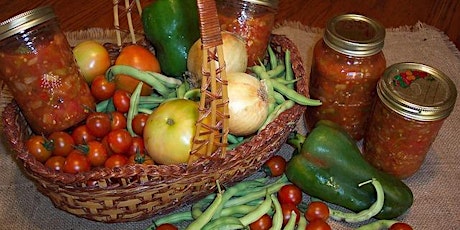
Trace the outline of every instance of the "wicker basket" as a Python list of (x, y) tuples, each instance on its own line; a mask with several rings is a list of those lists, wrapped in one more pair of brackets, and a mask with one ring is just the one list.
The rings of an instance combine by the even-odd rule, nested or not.
[[(235, 149), (226, 152), (225, 156), (216, 158), (201, 158), (190, 165), (183, 164), (179, 165), (128, 165), (113, 169), (102, 168), (79, 174), (70, 174), (52, 171), (39, 162), (26, 150), (25, 141), (31, 133), (28, 125), (4, 84), (0, 81), (0, 111), (2, 111), (2, 129), (4, 138), (9, 144), (24, 170), (36, 183), (39, 191), (48, 196), (56, 207), (74, 215), (96, 221), (105, 222), (123, 222), (141, 220), (157, 215), (165, 214), (197, 200), (214, 191), (216, 187), (215, 181), (219, 180), (221, 184), (229, 185), (242, 180), (259, 170), (265, 161), (279, 150), (291, 133), (307, 107), (298, 105), (284, 112), (263, 130), (248, 141)], [(271, 39), (271, 46), (280, 57), (284, 57), (284, 52), (289, 49), (291, 53), (292, 65), (296, 77), (302, 79), (296, 83), (297, 91), (308, 96), (308, 77), (305, 73), (300, 55), (294, 43), (284, 36), (274, 34)]]

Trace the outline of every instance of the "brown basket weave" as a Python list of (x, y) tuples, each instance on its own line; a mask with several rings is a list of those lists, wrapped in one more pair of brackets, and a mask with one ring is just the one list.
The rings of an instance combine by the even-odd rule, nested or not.
[[(36, 183), (39, 191), (48, 196), (56, 207), (77, 216), (100, 222), (123, 222), (140, 220), (170, 212), (203, 197), (216, 189), (215, 181), (219, 180), (221, 184), (228, 185), (242, 180), (259, 170), (265, 161), (278, 151), (285, 142), (290, 132), (292, 132), (305, 110), (305, 106), (297, 105), (281, 114), (263, 130), (235, 149), (227, 151), (223, 157), (209, 158), (201, 158), (190, 165), (185, 164), (175, 165), (152, 165), (132, 164), (112, 169), (102, 168), (79, 174), (69, 174), (61, 172), (55, 172), (46, 167), (27, 152), (25, 142), (31, 133), (28, 125), (3, 82), (0, 82), (0, 111), (2, 111), (2, 129), (4, 138), (9, 144), (24, 170)], [(296, 83), (297, 91), (308, 96), (308, 77), (305, 73), (299, 52), (294, 43), (284, 36), (278, 35), (273, 35), (270, 43), (273, 49), (282, 58), (286, 50), (290, 50), (293, 70), (296, 77), (302, 79)]]

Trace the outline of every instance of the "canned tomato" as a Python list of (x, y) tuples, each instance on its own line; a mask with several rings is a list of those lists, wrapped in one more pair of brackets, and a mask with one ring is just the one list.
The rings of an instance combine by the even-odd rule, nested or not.
[(81, 75), (74, 59), (71, 48), (68, 43), (65, 36), (60, 29), (55, 15), (51, 7), (41, 7), (23, 13), (0, 23), (0, 77), (7, 85), (28, 123), (34, 132), (48, 134), (54, 131), (63, 130), (72, 126), (85, 119), (91, 110), (95, 109), (95, 103), (87, 84)]
[(304, 118), (309, 128), (313, 128), (316, 122), (323, 119), (330, 120), (342, 126), (354, 139), (359, 140), (363, 137), (371, 109), (376, 97), (375, 88), (386, 67), (386, 61), (382, 49), (384, 44), (385, 28), (376, 21), (361, 15), (351, 14), (346, 14), (335, 17), (328, 22), (322, 39), (315, 44), (313, 54), (309, 88), (311, 97), (322, 101), (322, 105), (308, 108)]
[(277, 0), (217, 0), (216, 5), (218, 13), (219, 22), (222, 30), (225, 30), (236, 34), (245, 40), (248, 54), (248, 66), (259, 64), (259, 60), (263, 60), (266, 54), (272, 29), (273, 29), (278, 2)]
[(443, 123), (453, 109), (456, 101), (457, 91), (453, 82), (442, 72), (429, 66), (417, 63), (399, 63), (388, 67), (378, 84), (377, 89), (378, 99), (375, 104), (363, 145), (365, 159), (379, 169), (403, 179), (411, 176), (420, 168)]

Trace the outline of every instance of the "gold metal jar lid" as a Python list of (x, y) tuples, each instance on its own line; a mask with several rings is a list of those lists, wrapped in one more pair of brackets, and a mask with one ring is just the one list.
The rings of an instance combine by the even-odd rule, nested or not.
[(382, 102), (388, 107), (399, 114), (405, 117), (420, 121), (430, 121), (439, 120), (449, 116), (453, 109), (456, 101), (457, 93), (456, 86), (450, 78), (440, 71), (436, 69), (426, 65), (418, 63), (397, 63), (387, 68), (377, 86), (377, 93)]
[(33, 27), (51, 19), (56, 17), (54, 12), (51, 7), (45, 6), (46, 7), (41, 7), (30, 10), (12, 17), (0, 23), (0, 40), (6, 38), (23, 31)]
[(333, 18), (328, 22), (324, 33), (323, 40), (329, 47), (338, 52), (348, 55), (360, 57), (370, 56), (376, 54), (381, 51), (384, 45), (385, 29), (381, 24), (374, 20), (365, 16), (356, 14), (343, 14), (345, 15), (340, 15)]

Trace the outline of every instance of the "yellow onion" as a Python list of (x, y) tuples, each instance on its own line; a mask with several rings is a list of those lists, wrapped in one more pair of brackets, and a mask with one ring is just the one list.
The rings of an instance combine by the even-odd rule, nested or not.
[(262, 126), (268, 115), (269, 111), (269, 105), (266, 87), (256, 78), (246, 73), (240, 72), (227, 72), (229, 105), (229, 133), (238, 136), (245, 136), (250, 135), (258, 131), (258, 129)]
[[(234, 34), (226, 31), (222, 31), (222, 37), (225, 66), (226, 72), (245, 72), (247, 68), (247, 63), (248, 59), (246, 47), (245, 42), (241, 38)], [(187, 68), (193, 83), (200, 83), (202, 78), (202, 67), (203, 61), (202, 57), (203, 55), (201, 39), (198, 39), (192, 46), (189, 51), (187, 61)]]

